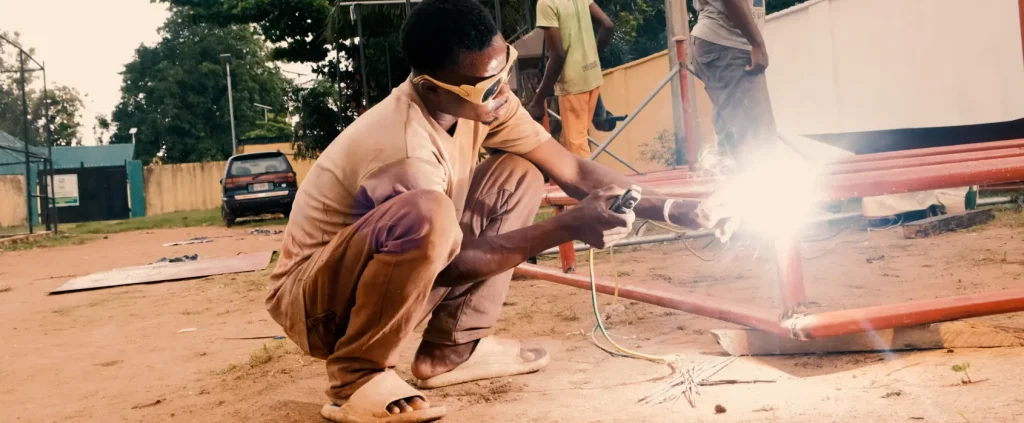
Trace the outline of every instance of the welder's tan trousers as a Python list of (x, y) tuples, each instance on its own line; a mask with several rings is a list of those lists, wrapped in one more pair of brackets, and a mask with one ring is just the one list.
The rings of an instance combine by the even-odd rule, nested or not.
[(290, 277), (275, 284), (267, 301), (268, 312), (285, 330), (286, 334), (308, 354), (325, 360), (329, 380), (328, 395), (336, 404), (348, 397), (374, 374), (396, 365), (398, 347), (422, 320), (431, 316), (424, 334), (424, 340), (447, 345), (463, 344), (488, 336), (496, 322), (512, 276), (512, 269), (482, 281), (453, 288), (439, 287), (440, 274), (459, 252), (463, 236), (485, 237), (507, 232), (532, 224), (539, 205), (543, 182), (540, 172), (529, 161), (510, 154), (498, 154), (487, 159), (475, 169), (463, 214), (457, 217), (451, 198), (437, 191), (419, 190), (403, 193), (375, 208), (355, 223), (336, 234), (328, 244)]

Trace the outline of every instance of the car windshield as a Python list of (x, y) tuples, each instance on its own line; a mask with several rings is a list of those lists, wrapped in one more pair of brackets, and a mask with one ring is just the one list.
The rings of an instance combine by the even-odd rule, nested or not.
[(268, 157), (242, 158), (233, 160), (229, 172), (229, 176), (245, 176), (276, 172), (284, 172), (289, 171), (289, 166), (285, 156), (272, 156)]

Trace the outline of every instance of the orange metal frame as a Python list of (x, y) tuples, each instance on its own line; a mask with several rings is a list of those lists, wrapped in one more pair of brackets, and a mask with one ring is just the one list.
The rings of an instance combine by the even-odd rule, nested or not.
[[(1024, 311), (1024, 288), (821, 313), (811, 315), (803, 314), (806, 297), (798, 240), (779, 242), (775, 249), (780, 292), (783, 308), (781, 313), (758, 309), (749, 305), (684, 292), (665, 284), (622, 285), (617, 290), (621, 297), (729, 322), (787, 337), (803, 340), (911, 326), (974, 317)], [(841, 199), (974, 185), (1015, 183), (1024, 179), (1024, 139), (873, 154), (852, 157), (830, 163), (820, 200)], [(697, 198), (711, 193), (718, 181), (686, 170), (674, 170), (633, 177), (634, 181), (667, 196), (681, 198)], [(562, 271), (524, 263), (514, 270), (517, 275), (554, 282), (583, 289), (590, 289), (590, 278), (571, 273), (575, 267), (575, 254), (571, 243), (561, 246)], [(545, 193), (545, 202), (560, 211), (577, 201), (553, 187)], [(686, 72), (681, 71), (684, 122), (690, 123), (687, 96)], [(596, 280), (595, 285), (598, 292), (611, 294), (617, 289), (606, 281)], [(687, 138), (688, 157), (696, 157), (698, 140)], [(677, 37), (678, 57), (685, 58), (685, 40)], [(1022, 24), (1024, 24), (1024, 0), (1020, 0), (1022, 4)]]

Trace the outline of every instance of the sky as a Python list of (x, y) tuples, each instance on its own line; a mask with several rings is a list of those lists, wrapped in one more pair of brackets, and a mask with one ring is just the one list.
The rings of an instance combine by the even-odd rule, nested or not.
[(81, 117), (83, 143), (89, 145), (96, 144), (92, 129), (97, 113), (109, 115), (120, 98), (121, 75), (124, 65), (132, 60), (136, 48), (141, 44), (154, 44), (160, 39), (157, 30), (168, 16), (165, 6), (144, 0), (0, 0), (0, 29), (20, 33), (21, 44), (35, 49), (34, 58), (46, 65), (48, 82), (51, 86), (59, 84), (75, 88), (82, 94), (85, 107)]
[[(164, 3), (152, 3), (148, 0), (0, 0), (0, 29), (20, 33), (20, 39), (24, 46), (35, 49), (35, 58), (46, 65), (48, 82), (52, 86), (58, 84), (75, 88), (82, 94), (85, 107), (80, 120), (83, 144), (90, 145), (96, 144), (93, 129), (96, 114), (110, 115), (120, 98), (121, 72), (124, 66), (133, 59), (135, 49), (142, 44), (153, 45), (160, 39), (157, 31), (169, 14)], [(309, 73), (308, 66), (288, 65), (282, 69)]]

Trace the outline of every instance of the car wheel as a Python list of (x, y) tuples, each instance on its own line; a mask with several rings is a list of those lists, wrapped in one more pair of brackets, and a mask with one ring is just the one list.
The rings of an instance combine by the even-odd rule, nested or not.
[(221, 214), (222, 219), (226, 227), (229, 228), (233, 226), (235, 222), (236, 218), (228, 211), (226, 207), (222, 207)]

